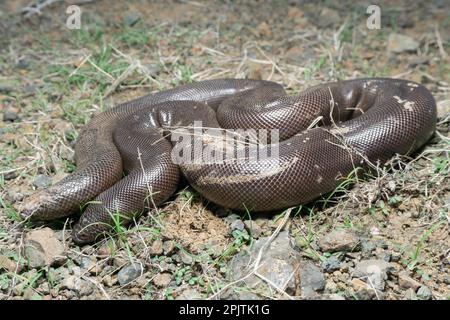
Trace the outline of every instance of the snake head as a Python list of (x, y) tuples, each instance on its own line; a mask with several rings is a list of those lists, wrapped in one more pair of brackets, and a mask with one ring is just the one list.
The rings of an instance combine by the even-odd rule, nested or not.
[(56, 208), (57, 206), (52, 196), (45, 190), (43, 190), (33, 194), (24, 200), (18, 209), (20, 217), (25, 220), (38, 221), (44, 221), (54, 219), (51, 208), (54, 207)]
[(79, 245), (81, 245), (91, 243), (95, 241), (95, 237), (93, 237), (91, 233), (87, 229), (82, 227), (82, 226), (79, 221), (78, 223), (77, 223), (73, 226), (72, 233), (72, 238), (75, 243)]
[(83, 214), (77, 223), (73, 226), (72, 231), (72, 238), (75, 243), (79, 245), (82, 245), (95, 242), (100, 238), (106, 235), (111, 228), (110, 225), (99, 221), (95, 220), (95, 215), (93, 218), (91, 214), (89, 214), (93, 211), (89, 207)]

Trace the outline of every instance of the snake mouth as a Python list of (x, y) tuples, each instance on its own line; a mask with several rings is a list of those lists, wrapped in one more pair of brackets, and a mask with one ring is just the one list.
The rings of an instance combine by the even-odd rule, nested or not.
[(45, 192), (39, 192), (32, 195), (25, 199), (23, 203), (19, 206), (18, 210), (19, 212), (19, 216), (24, 220), (30, 220), (34, 221), (45, 220), (46, 214), (46, 210), (43, 203), (47, 203), (49, 198)]
[(72, 231), (72, 238), (75, 244), (82, 245), (94, 242), (95, 238), (94, 240), (89, 234), (86, 229), (81, 227), (80, 223), (76, 223), (73, 228)]

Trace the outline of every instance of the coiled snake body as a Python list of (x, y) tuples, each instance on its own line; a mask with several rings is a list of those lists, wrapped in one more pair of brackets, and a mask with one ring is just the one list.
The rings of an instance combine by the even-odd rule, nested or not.
[[(436, 108), (434, 98), (426, 88), (411, 81), (382, 78), (371, 78), (333, 82), (312, 87), (295, 96), (287, 96), (280, 85), (267, 81), (240, 79), (225, 79), (205, 81), (179, 87), (147, 96), (122, 104), (95, 116), (80, 134), (75, 149), (77, 171), (49, 188), (38, 192), (25, 201), (21, 209), (21, 217), (39, 220), (47, 220), (69, 215), (93, 199), (73, 229), (73, 240), (79, 243), (91, 242), (110, 228), (113, 213), (121, 213), (125, 222), (140, 213), (146, 207), (159, 206), (175, 192), (182, 172), (191, 185), (206, 198), (222, 206), (234, 209), (257, 211), (270, 211), (304, 203), (332, 190), (356, 167), (378, 162), (383, 163), (397, 153), (402, 154), (414, 151), (425, 143), (434, 131), (436, 120)], [(181, 142), (170, 139), (179, 128), (194, 138), (187, 145), (199, 142), (213, 149), (228, 147), (221, 137), (214, 138), (193, 134), (193, 123), (200, 120), (204, 128), (278, 129), (280, 142), (272, 142), (262, 147), (277, 146), (278, 157), (268, 157), (254, 161), (202, 161), (194, 163), (174, 163), (172, 150)], [(195, 156), (196, 148), (192, 147), (183, 151)], [(246, 150), (250, 148), (247, 139), (239, 148)], [(310, 126), (315, 120), (321, 126)], [(236, 149), (231, 158), (236, 160)]]

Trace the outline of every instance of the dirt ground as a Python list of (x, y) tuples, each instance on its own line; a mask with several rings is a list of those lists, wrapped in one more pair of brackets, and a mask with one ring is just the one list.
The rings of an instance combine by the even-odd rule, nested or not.
[[(363, 1), (95, 1), (58, 1), (37, 11), (27, 8), (31, 0), (13, 0), (0, 2), (0, 111), (3, 115), (0, 124), (0, 299), (410, 299), (450, 299), (450, 248), (449, 225), (450, 182), (449, 163), (450, 139), (450, 1), (374, 1), (381, 10), (380, 29), (368, 29), (367, 3)], [(290, 211), (260, 216), (237, 215), (207, 203), (191, 188), (183, 186), (167, 204), (144, 215), (128, 228), (119, 228), (119, 234), (93, 245), (76, 246), (69, 237), (74, 216), (42, 226), (21, 221), (17, 209), (27, 195), (56, 181), (75, 170), (73, 147), (77, 134), (93, 115), (120, 102), (188, 82), (225, 77), (266, 79), (282, 83), (289, 93), (296, 93), (310, 86), (333, 80), (374, 76), (397, 77), (422, 83), (434, 94), (438, 108), (437, 132), (426, 146), (410, 157), (397, 157), (369, 177), (349, 178), (345, 185), (323, 198)], [(247, 273), (238, 271), (255, 249), (268, 250), (264, 258), (281, 268), (247, 268)], [(67, 7), (74, 2), (81, 8), (81, 29), (73, 30), (67, 27)], [(42, 249), (26, 247), (33, 241), (44, 241)], [(378, 268), (376, 272), (365, 274), (365, 263)], [(263, 246), (275, 238), (278, 246)]]

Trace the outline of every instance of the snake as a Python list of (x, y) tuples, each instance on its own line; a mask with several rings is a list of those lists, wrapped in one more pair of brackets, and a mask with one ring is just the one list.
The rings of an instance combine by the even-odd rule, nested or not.
[(436, 125), (436, 105), (434, 97), (426, 87), (413, 81), (390, 78), (361, 78), (329, 82), (312, 86), (301, 92), (288, 95), (281, 84), (267, 80), (237, 79), (230, 78), (199, 81), (154, 93), (120, 104), (96, 115), (82, 128), (75, 145), (76, 170), (48, 188), (38, 190), (23, 201), (19, 211), (22, 218), (34, 221), (47, 221), (83, 212), (71, 231), (74, 243), (82, 244), (93, 242), (111, 231), (115, 224), (125, 225), (147, 210), (160, 206), (173, 196), (184, 178), (203, 198), (219, 206), (237, 211), (270, 212), (304, 204), (336, 189), (342, 181), (358, 168), (369, 170), (384, 164), (397, 154), (408, 155), (422, 147), (434, 133)]

